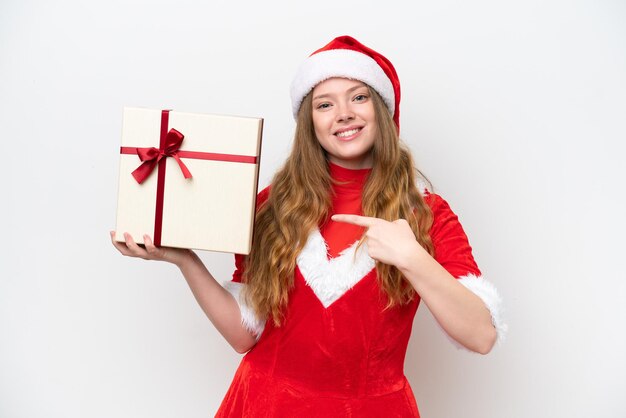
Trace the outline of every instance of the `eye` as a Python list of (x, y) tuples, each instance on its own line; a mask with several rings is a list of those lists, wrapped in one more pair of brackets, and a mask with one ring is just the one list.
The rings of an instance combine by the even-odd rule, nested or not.
[(368, 99), (368, 95), (364, 94), (359, 94), (355, 96), (353, 100), (357, 102), (367, 101), (366, 100)]
[(322, 102), (316, 106), (316, 109), (320, 109), (321, 110), (329, 108), (331, 106), (330, 103), (324, 102)]

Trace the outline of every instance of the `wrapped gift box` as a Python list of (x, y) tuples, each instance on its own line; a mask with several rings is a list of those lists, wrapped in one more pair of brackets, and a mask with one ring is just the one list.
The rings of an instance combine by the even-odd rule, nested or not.
[(250, 252), (258, 183), (258, 172), (263, 120), (258, 118), (236, 117), (134, 108), (124, 108), (116, 230), (116, 241), (124, 241), (123, 232), (129, 232), (137, 243), (143, 243), (143, 234), (151, 235), (156, 245), (246, 254)]

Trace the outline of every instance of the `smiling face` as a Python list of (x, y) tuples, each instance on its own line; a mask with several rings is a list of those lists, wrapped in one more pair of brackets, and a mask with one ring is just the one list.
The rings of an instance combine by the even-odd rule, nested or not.
[(329, 161), (342, 167), (354, 169), (371, 168), (373, 163), (372, 154), (373, 145), (378, 135), (376, 116), (369, 88), (363, 82), (342, 78), (331, 78), (320, 83), (312, 90), (312, 118), (316, 136), (320, 144), (327, 153)]

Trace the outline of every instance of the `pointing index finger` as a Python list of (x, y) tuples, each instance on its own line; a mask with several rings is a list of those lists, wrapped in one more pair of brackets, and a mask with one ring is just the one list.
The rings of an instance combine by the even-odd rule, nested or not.
[(374, 225), (377, 220), (376, 218), (347, 214), (336, 214), (331, 217), (332, 220), (336, 222), (341, 222), (355, 225), (369, 228)]

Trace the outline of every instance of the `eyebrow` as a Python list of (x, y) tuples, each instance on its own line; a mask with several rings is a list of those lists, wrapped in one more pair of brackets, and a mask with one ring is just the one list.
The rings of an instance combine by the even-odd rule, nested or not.
[[(360, 85), (356, 85), (346, 90), (346, 93), (350, 93), (358, 89), (364, 87), (368, 87), (364, 84), (358, 84)], [(327, 93), (328, 94), (324, 94), (318, 95), (313, 97), (312, 100), (314, 100), (322, 98), (330, 97), (332, 95)]]

